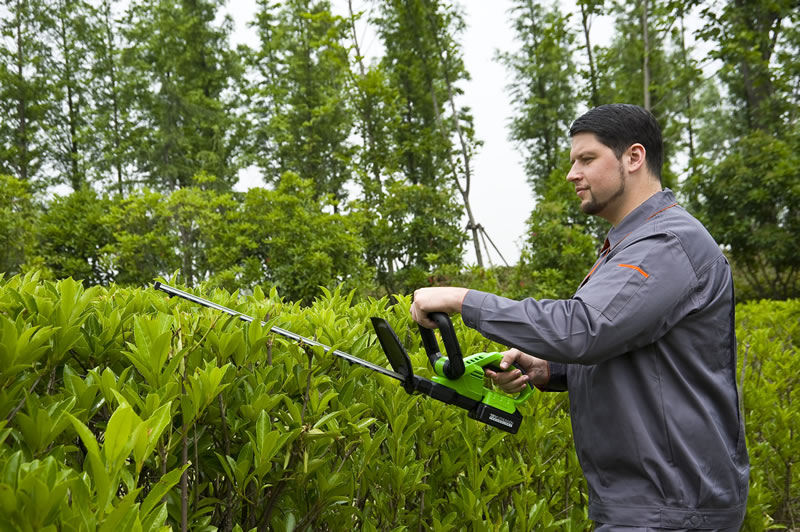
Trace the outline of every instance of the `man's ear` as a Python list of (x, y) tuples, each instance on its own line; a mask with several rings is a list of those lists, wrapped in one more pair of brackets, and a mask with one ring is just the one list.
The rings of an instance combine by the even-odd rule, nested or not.
[(626, 154), (628, 161), (628, 171), (631, 173), (635, 172), (645, 166), (646, 162), (646, 150), (642, 144), (638, 143), (633, 143), (628, 149)]

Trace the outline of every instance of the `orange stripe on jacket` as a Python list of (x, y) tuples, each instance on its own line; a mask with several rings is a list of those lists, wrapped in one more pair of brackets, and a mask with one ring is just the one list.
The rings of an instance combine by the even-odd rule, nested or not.
[(648, 278), (649, 276), (647, 273), (640, 268), (636, 266), (628, 264), (617, 264), (619, 265), (617, 266), (630, 268), (635, 270), (642, 274), (645, 278)]

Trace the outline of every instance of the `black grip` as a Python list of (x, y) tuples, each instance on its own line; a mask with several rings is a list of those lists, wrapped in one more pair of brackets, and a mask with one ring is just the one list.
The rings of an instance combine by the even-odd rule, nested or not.
[[(445, 377), (452, 379), (456, 379), (462, 376), (465, 371), (462, 354), (451, 319), (446, 313), (438, 312), (428, 313), (429, 318), (436, 323), (440, 331), (447, 355), (448, 360), (443, 365)], [(436, 361), (442, 356), (433, 330), (427, 328), (419, 325), (420, 332), (426, 353), (433, 367), (436, 368)]]

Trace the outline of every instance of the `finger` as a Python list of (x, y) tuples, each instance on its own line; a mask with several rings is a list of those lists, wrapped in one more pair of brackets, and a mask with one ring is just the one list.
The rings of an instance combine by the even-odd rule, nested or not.
[[(522, 372), (516, 368), (510, 371), (494, 372), (496, 371), (486, 370), (487, 374), (488, 375), (492, 378), (494, 382), (500, 386), (504, 386), (523, 376)], [(492, 375), (488, 374), (491, 371)]]
[(522, 376), (503, 385), (500, 385), (501, 390), (509, 394), (515, 394), (523, 391), (527, 385), (528, 376)]
[(427, 314), (418, 309), (415, 305), (412, 305), (411, 310), (411, 316), (413, 321), (429, 329), (435, 329), (439, 326), (427, 316)]

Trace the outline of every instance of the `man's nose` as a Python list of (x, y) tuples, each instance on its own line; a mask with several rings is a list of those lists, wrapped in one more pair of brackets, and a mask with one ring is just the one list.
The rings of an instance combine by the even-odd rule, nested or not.
[(578, 173), (575, 168), (575, 165), (573, 164), (566, 176), (567, 181), (572, 182), (574, 182), (580, 179), (580, 177)]

